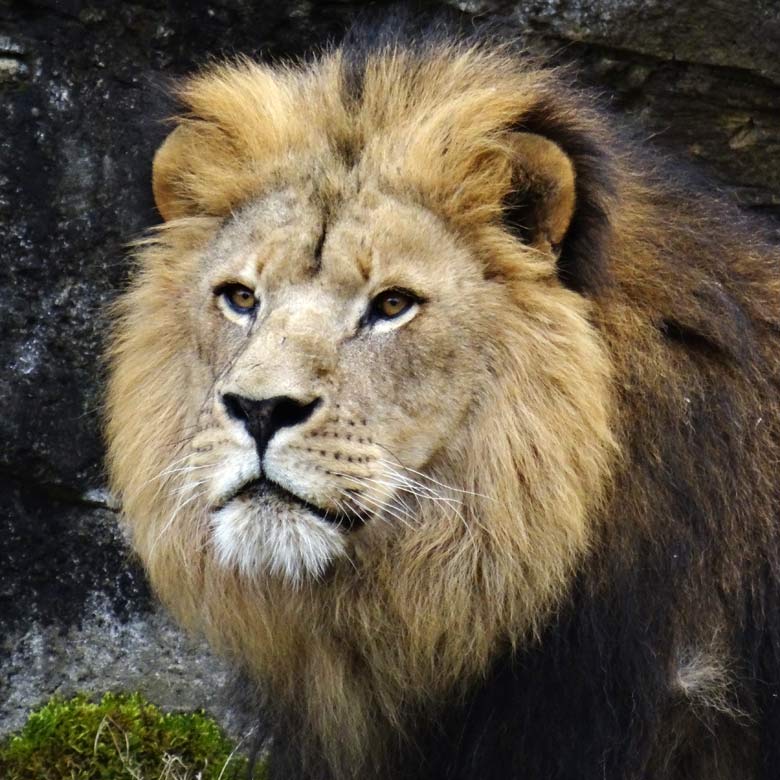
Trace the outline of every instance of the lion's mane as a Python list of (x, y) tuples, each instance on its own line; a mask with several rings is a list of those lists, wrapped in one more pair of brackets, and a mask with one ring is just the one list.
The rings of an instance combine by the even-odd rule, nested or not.
[[(112, 477), (152, 583), (181, 621), (204, 631), (259, 684), (274, 740), (272, 763), (280, 777), (619, 778), (727, 778), (769, 775), (780, 766), (780, 634), (778, 508), (780, 448), (780, 272), (777, 261), (729, 206), (684, 184), (678, 171), (635, 150), (558, 72), (508, 48), (448, 41), (396, 42), (368, 48), (349, 44), (305, 65), (274, 68), (243, 62), (213, 68), (182, 85), (181, 132), (156, 163), (155, 195), (168, 222), (139, 247), (137, 279), (117, 307), (107, 425)], [(273, 579), (252, 581), (217, 566), (209, 554), (208, 524), (170, 501), (178, 480), (175, 461), (192, 421), (181, 395), (193, 380), (186, 312), (169, 304), (220, 221), (259, 194), (283, 184), (290, 153), (306, 153), (314, 170), (325, 157), (347, 167), (372, 158), (385, 186), (432, 210), (475, 253), (498, 284), (513, 285), (517, 310), (496, 314), (495, 348), (513, 369), (484, 392), (491, 410), (446, 476), (460, 486), (463, 515), (481, 520), (464, 530), (461, 521), (428, 522), (379, 556), (375, 571), (292, 587)], [(573, 166), (575, 207), (564, 237), (547, 247), (557, 259), (552, 277), (536, 254), (516, 261), (531, 214), (522, 196), (534, 183), (514, 180), (502, 134), (509, 128), (541, 136), (561, 148)], [(323, 163), (323, 198), (328, 199), (328, 169)]]

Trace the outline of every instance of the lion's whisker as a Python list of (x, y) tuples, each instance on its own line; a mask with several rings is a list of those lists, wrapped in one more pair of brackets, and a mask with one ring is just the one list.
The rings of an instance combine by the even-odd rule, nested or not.
[[(433, 489), (421, 484), (415, 480), (405, 477), (395, 472), (391, 472), (392, 476), (402, 480), (407, 483), (424, 490), (423, 497), (436, 502), (444, 503), (450, 507), (461, 522), (470, 539), (473, 541), (474, 538), (471, 526), (461, 512), (460, 509), (463, 505), (462, 501), (458, 499), (449, 498), (436, 493)], [(419, 498), (420, 494), (411, 489), (410, 492)]]
[[(373, 516), (382, 519), (386, 519), (383, 515), (387, 514), (396, 519), (408, 528), (413, 528), (409, 521), (389, 507), (380, 503), (363, 493), (360, 493), (361, 498), (369, 502), (369, 507), (363, 503), (353, 494), (349, 495), (350, 500), (359, 505), (360, 507)], [(371, 508), (371, 504), (377, 507), (379, 511)]]
[[(455, 487), (440, 481), (424, 473), (405, 465), (396, 458), (396, 464), (378, 457), (377, 461), (382, 464), (390, 467), (394, 469), (397, 465), (404, 471), (409, 472), (429, 481), (443, 488), (454, 492), (476, 497), (483, 498), (492, 501), (496, 500), (493, 497), (477, 492)], [(381, 448), (389, 452), (386, 447)]]
[(170, 495), (173, 496), (184, 494), (197, 488), (203, 485), (208, 483), (209, 479), (204, 479), (193, 482), (188, 482), (176, 489), (170, 492)]
[[(349, 515), (349, 511), (338, 498), (335, 498), (334, 501), (338, 512), (345, 515)], [(358, 568), (348, 551), (344, 548), (343, 554), (356, 573), (358, 570)]]
[(155, 539), (150, 549), (150, 556), (154, 552), (157, 546), (163, 538), (173, 526), (181, 513), (187, 506), (195, 500), (205, 495), (206, 491), (197, 491), (185, 501), (182, 502), (180, 498), (169, 519), (164, 525)]
[[(394, 491), (399, 489), (420, 498), (428, 498), (432, 500), (440, 500), (450, 502), (456, 502), (456, 499), (451, 499), (437, 494), (429, 488), (423, 485), (418, 485), (395, 474), (388, 474), (389, 479), (383, 480), (367, 477), (335, 472), (335, 475), (345, 478), (364, 483), (368, 482), (392, 488)], [(415, 487), (421, 488), (424, 492), (415, 489)]]
[(147, 479), (139, 485), (139, 489), (143, 489), (152, 483), (160, 480), (164, 477), (176, 471), (175, 467), (179, 464), (190, 458), (190, 453), (189, 453), (175, 460), (164, 469), (153, 476)]

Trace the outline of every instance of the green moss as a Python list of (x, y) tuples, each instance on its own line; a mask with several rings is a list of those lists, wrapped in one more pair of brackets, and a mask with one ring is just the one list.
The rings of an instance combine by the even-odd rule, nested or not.
[[(180, 780), (231, 780), (245, 777), (247, 760), (233, 752), (234, 747), (214, 721), (203, 713), (165, 713), (136, 694), (109, 694), (96, 703), (81, 695), (69, 700), (54, 699), (31, 715), (23, 729), (0, 743), (0, 777), (4, 780)], [(263, 780), (264, 774), (260, 770), (256, 775), (257, 780)]]

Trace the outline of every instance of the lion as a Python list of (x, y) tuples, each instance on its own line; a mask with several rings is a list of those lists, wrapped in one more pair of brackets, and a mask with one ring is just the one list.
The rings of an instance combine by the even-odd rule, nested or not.
[(685, 184), (679, 170), (641, 150), (561, 71), (505, 43), (447, 36), (406, 38), (400, 33), (373, 44), (357, 37), (304, 62), (273, 66), (244, 59), (210, 66), (178, 87), (182, 109), (153, 163), (153, 192), (163, 223), (137, 244), (133, 280), (116, 304), (107, 401), (108, 464), (133, 542), (157, 594), (183, 625), (200, 633), (247, 675), (271, 739), (270, 776), (302, 778), (645, 778), (681, 780), (776, 776), (780, 764), (780, 545), (778, 538), (780, 435), (780, 271), (777, 258), (727, 202)]

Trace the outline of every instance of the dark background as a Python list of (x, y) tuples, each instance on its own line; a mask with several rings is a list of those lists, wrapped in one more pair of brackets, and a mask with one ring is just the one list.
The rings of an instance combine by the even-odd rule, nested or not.
[[(0, 2), (0, 444), (0, 732), (17, 725), (25, 710), (55, 691), (141, 687), (171, 704), (200, 705), (222, 678), (220, 667), (198, 647), (185, 642), (157, 611), (138, 569), (128, 558), (104, 482), (100, 428), (101, 380), (100, 354), (105, 310), (126, 277), (125, 244), (158, 219), (151, 197), (150, 166), (153, 152), (164, 136), (165, 82), (220, 56), (240, 52), (273, 59), (296, 55), (337, 37), (361, 9), (384, 7), (384, 3), (238, 0), (208, 2)], [(629, 116), (649, 142), (692, 163), (719, 188), (730, 190), (746, 209), (764, 214), (770, 238), (780, 243), (780, 0), (541, 0), (537, 2), (465, 1), (424, 4), (429, 8), (444, 8), (467, 23), (489, 20), (564, 61), (578, 62), (582, 78), (616, 114)]]

